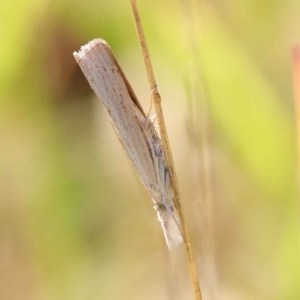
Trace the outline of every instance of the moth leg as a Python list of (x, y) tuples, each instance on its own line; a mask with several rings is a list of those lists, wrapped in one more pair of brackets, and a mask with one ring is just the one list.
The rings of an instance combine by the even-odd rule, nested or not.
[(150, 104), (146, 117), (146, 127), (150, 121), (153, 124), (155, 122), (156, 118), (156, 114), (155, 113), (152, 117), (151, 115), (150, 117), (153, 106), (153, 90), (151, 91)]
[[(153, 123), (154, 123), (157, 117), (157, 115), (155, 114), (150, 117), (149, 118), (150, 122)], [(154, 127), (156, 127), (155, 125)]]
[(147, 119), (151, 119), (150, 118), (149, 116), (150, 116), (153, 105), (153, 97), (151, 92), (150, 103), (149, 108), (147, 114)]

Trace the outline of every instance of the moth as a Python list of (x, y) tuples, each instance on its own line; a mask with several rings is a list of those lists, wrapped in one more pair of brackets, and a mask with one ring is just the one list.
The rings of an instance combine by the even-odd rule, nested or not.
[(181, 231), (174, 204), (174, 195), (170, 180), (168, 169), (165, 162), (164, 152), (161, 140), (154, 126), (154, 121), (144, 111), (109, 46), (103, 39), (95, 39), (81, 47), (80, 51), (72, 53), (75, 58), (91, 87), (103, 104), (110, 117), (112, 125), (117, 135), (137, 172), (142, 183), (153, 202), (160, 223), (162, 228), (168, 249), (171, 250), (183, 241)]

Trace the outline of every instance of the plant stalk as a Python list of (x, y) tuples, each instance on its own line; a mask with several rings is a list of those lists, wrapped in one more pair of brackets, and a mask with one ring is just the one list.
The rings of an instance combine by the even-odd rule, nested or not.
[(134, 0), (130, 0), (136, 28), (147, 72), (148, 79), (151, 91), (151, 101), (153, 101), (156, 113), (166, 160), (174, 193), (174, 203), (178, 213), (184, 245), (188, 261), (189, 271), (193, 287), (194, 295), (196, 300), (202, 300), (201, 292), (196, 268), (189, 236), (187, 229), (183, 211), (181, 198), (178, 181), (176, 174), (172, 155), (164, 118), (161, 103), (161, 98), (158, 92), (157, 86), (148, 49), (137, 6), (136, 1)]

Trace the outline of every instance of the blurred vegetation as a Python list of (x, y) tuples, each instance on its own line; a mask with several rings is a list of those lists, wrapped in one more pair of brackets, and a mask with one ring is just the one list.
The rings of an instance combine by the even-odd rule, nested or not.
[[(149, 105), (150, 93), (128, 1), (40, 1), (30, 0), (13, 2), (5, 0), (0, 2), (1, 45), (0, 60), (0, 299), (193, 299), (182, 247), (168, 254), (155, 212), (110, 124), (109, 119), (84, 78), (72, 55), (82, 45), (96, 37), (104, 38), (110, 45), (145, 108)], [(244, 1), (206, 0), (180, 2), (162, 1), (138, 1), (159, 86), (190, 229), (205, 299), (300, 299), (299, 228), (295, 132), (290, 53), (290, 46), (299, 42), (300, 2), (295, 0), (279, 1)], [(213, 168), (213, 198), (205, 199), (203, 181), (205, 175), (204, 150), (206, 133), (212, 138), (210, 152)], [(209, 116), (210, 130), (203, 126)]]

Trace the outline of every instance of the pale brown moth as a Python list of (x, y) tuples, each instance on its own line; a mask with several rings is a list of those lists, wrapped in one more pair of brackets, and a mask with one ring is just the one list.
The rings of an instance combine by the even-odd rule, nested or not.
[(154, 127), (153, 121), (144, 112), (133, 90), (122, 71), (108, 44), (103, 39), (96, 39), (81, 47), (80, 51), (73, 54), (89, 83), (91, 87), (102, 102), (111, 119), (112, 124), (119, 139), (123, 145), (153, 203), (163, 230), (164, 236), (169, 250), (183, 242), (180, 227), (173, 201), (174, 195), (170, 180), (169, 172), (166, 166), (164, 153), (161, 140), (158, 135)]

